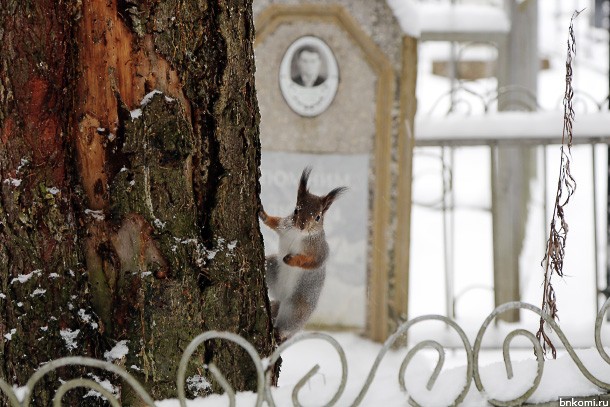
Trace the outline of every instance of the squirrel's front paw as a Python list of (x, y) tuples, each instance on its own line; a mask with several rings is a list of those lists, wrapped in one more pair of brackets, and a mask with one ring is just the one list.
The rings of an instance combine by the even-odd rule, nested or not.
[(284, 263), (290, 266), (305, 269), (311, 269), (316, 268), (321, 266), (322, 262), (311, 255), (301, 253), (299, 254), (288, 254), (285, 256), (283, 258)]

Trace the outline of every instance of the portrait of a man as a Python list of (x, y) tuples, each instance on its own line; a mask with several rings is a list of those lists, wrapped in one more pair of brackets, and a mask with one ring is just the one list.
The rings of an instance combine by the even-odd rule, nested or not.
[(296, 51), (295, 53), (293, 66), (295, 67), (295, 74), (291, 79), (298, 85), (306, 87), (313, 87), (321, 85), (326, 79), (325, 75), (321, 75), (321, 70), (323, 63), (323, 58), (319, 49), (311, 45), (305, 45)]
[(286, 50), (282, 58), (279, 69), (279, 82), (281, 93), (289, 107), (297, 114), (304, 117), (314, 117), (323, 113), (331, 104), (337, 92), (339, 81), (339, 72), (337, 60), (332, 50), (324, 40), (315, 36), (307, 35), (295, 39)]

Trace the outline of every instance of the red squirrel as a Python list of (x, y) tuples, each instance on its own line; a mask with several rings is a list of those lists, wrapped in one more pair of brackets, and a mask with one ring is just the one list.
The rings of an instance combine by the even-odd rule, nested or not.
[(325, 265), (329, 252), (329, 248), (323, 227), (325, 214), (331, 205), (348, 188), (339, 186), (324, 196), (317, 196), (309, 192), (307, 184), (312, 168), (306, 167), (303, 171), (299, 183), (296, 206), (293, 213), (283, 218), (268, 215), (261, 206), (259, 213), (260, 219), (279, 235), (279, 247), (278, 254), (266, 256), (266, 280), (270, 296), (274, 325), (282, 341), (286, 340), (302, 329), (316, 307), (325, 278), (326, 269)]

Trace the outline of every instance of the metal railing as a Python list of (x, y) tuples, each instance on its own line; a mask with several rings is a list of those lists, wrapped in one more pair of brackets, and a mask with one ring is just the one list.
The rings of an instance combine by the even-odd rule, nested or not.
[[(488, 327), (498, 315), (509, 310), (520, 309), (530, 311), (543, 318), (556, 334), (569, 355), (585, 378), (594, 385), (610, 393), (610, 384), (597, 378), (586, 368), (557, 323), (549, 316), (533, 305), (521, 302), (512, 302), (497, 307), (482, 323), (472, 346), (464, 331), (455, 321), (440, 315), (426, 315), (415, 318), (404, 323), (388, 338), (379, 352), (368, 374), (365, 382), (355, 399), (347, 404), (343, 399), (341, 405), (360, 406), (369, 389), (384, 356), (411, 327), (425, 321), (441, 321), (458, 334), (462, 342), (467, 362), (464, 386), (449, 405), (459, 405), (467, 395), (473, 380), (476, 388), (491, 405), (498, 406), (516, 406), (524, 404), (539, 386), (545, 366), (545, 361), (542, 349), (534, 334), (524, 329), (515, 329), (505, 337), (502, 349), (507, 378), (512, 379), (514, 374), (510, 354), (510, 347), (513, 340), (520, 336), (529, 340), (532, 344), (537, 365), (537, 371), (530, 387), (519, 396), (511, 400), (499, 400), (488, 395), (481, 379), (479, 359), (483, 338)], [(278, 347), (268, 359), (262, 359), (252, 345), (240, 336), (226, 332), (209, 331), (198, 336), (189, 345), (184, 352), (179, 365), (176, 381), (178, 400), (181, 407), (186, 407), (185, 383), (187, 366), (191, 357), (200, 345), (211, 339), (219, 339), (233, 342), (241, 347), (249, 354), (256, 369), (257, 383), (255, 407), (261, 406), (265, 403), (272, 407), (276, 406), (272, 389), (272, 370), (275, 363), (286, 349), (298, 342), (314, 339), (323, 340), (330, 344), (339, 356), (342, 370), (341, 381), (332, 398), (325, 406), (336, 406), (344, 393), (348, 376), (348, 365), (344, 351), (336, 339), (325, 333), (303, 333), (292, 338)], [(83, 357), (66, 357), (49, 362), (33, 374), (23, 389), (20, 400), (15, 391), (6, 381), (0, 379), (0, 389), (12, 407), (29, 407), (35, 386), (45, 375), (63, 366), (74, 365), (103, 369), (117, 376), (149, 405), (154, 406), (154, 401), (141, 384), (123, 368), (109, 362)], [(438, 352), (438, 361), (427, 383), (427, 390), (443, 392), (443, 389), (435, 389), (435, 384), (443, 368), (445, 357), (445, 349), (438, 341), (425, 340), (418, 343), (408, 351), (398, 371), (398, 384), (411, 405), (418, 406), (422, 401), (415, 400), (406, 393), (405, 372), (414, 355), (423, 349), (428, 348)], [(121, 407), (120, 399), (92, 379), (76, 378), (63, 383), (54, 394), (53, 407), (61, 407), (63, 395), (76, 388), (86, 388), (98, 392), (114, 407)], [(600, 357), (610, 366), (610, 357), (602, 345), (601, 332), (604, 316), (610, 308), (610, 298), (602, 306), (595, 321), (595, 344)], [(236, 404), (236, 393), (217, 366), (211, 363), (205, 367), (224, 390), (229, 399), (228, 404), (232, 407)], [(315, 365), (297, 382), (292, 392), (292, 406), (301, 406), (299, 392), (319, 370), (319, 365)]]
[[(422, 148), (437, 147), (441, 150), (436, 156), (440, 162), (442, 186), (440, 199), (429, 202), (419, 202), (415, 196), (412, 204), (440, 211), (442, 215), (442, 232), (445, 284), (446, 316), (455, 317), (455, 304), (460, 298), (454, 291), (454, 256), (453, 243), (455, 239), (454, 218), (455, 209), (459, 207), (455, 202), (453, 180), (456, 148), (488, 147), (493, 161), (499, 147), (508, 146), (519, 146), (538, 147), (542, 149), (542, 178), (544, 194), (542, 204), (544, 215), (542, 229), (546, 240), (548, 226), (546, 216), (548, 212), (547, 191), (549, 175), (547, 171), (547, 150), (549, 146), (561, 144), (561, 132), (546, 131), (547, 123), (561, 124), (562, 120), (561, 112), (540, 111), (535, 98), (529, 90), (513, 86), (482, 94), (478, 93), (462, 85), (442, 95), (427, 114), (416, 122), (414, 157), (435, 155), (429, 151), (423, 151)], [(599, 275), (602, 266), (599, 260), (599, 242), (597, 201), (599, 180), (596, 168), (599, 157), (595, 147), (599, 144), (610, 144), (610, 127), (598, 125), (603, 119), (610, 123), (610, 114), (608, 110), (609, 96), (600, 101), (585, 92), (575, 91), (574, 105), (580, 111), (575, 125), (574, 145), (588, 145), (591, 149), (591, 170), (593, 186), (593, 239), (595, 250), (594, 260), (595, 304), (597, 308), (599, 295), (605, 292), (599, 283)], [(524, 120), (531, 120), (530, 127), (535, 135), (517, 132), (513, 135), (498, 135), (488, 128), (512, 128), (522, 112), (530, 112), (531, 117)], [(519, 112), (494, 113), (498, 100), (506, 96)], [(450, 108), (443, 117), (433, 117), (432, 113), (439, 110), (440, 102), (451, 96), (452, 100)], [(467, 207), (493, 213), (492, 217), (497, 216), (492, 205), (488, 207)], [(455, 105), (464, 107), (465, 115), (455, 115)], [(471, 111), (483, 111), (483, 115), (470, 116)], [(472, 287), (465, 287), (459, 294), (470, 292)], [(466, 127), (473, 129), (470, 133), (458, 130)], [(492, 184), (496, 180), (492, 170)], [(477, 285), (477, 288), (494, 289)]]

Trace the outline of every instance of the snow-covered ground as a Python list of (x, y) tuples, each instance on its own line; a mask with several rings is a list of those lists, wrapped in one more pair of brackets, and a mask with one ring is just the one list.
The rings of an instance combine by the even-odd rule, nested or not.
[[(455, 149), (453, 181), (455, 192), (455, 294), (461, 293), (456, 306), (456, 317), (472, 343), (483, 320), (493, 309), (492, 245), (490, 204), (489, 151), (485, 146)], [(573, 148), (572, 171), (578, 182), (578, 188), (566, 211), (569, 229), (564, 270), (567, 277), (555, 280), (561, 327), (574, 347), (587, 348), (593, 346), (593, 327), (598, 305), (595, 292), (595, 278), (601, 281), (605, 266), (606, 146), (597, 146), (597, 194), (599, 270), (595, 272), (593, 222), (592, 150), (590, 146)], [(442, 213), (417, 204), (413, 208), (409, 308), (410, 318), (426, 314), (445, 314)], [(408, 394), (422, 405), (437, 406), (449, 404), (461, 390), (465, 381), (465, 353), (458, 347), (460, 339), (440, 323), (432, 323), (409, 332), (409, 345), (432, 338), (456, 348), (448, 348), (444, 368), (431, 392), (425, 387), (438, 357), (435, 352), (425, 350), (416, 355), (406, 372)], [(304, 406), (324, 405), (331, 398), (340, 383), (341, 371), (338, 357), (329, 345), (316, 339), (296, 344), (284, 352), (280, 386), (272, 392), (278, 406), (292, 405), (291, 394), (293, 387), (314, 364), (319, 363), (322, 368), (304, 387), (299, 397)], [(550, 59), (550, 69), (539, 72), (538, 103), (546, 110), (560, 109), (564, 90), (566, 41), (569, 18), (573, 10), (591, 6), (590, 2), (581, 0), (563, 2), (540, 0), (540, 54)], [(548, 190), (544, 191), (542, 176), (542, 150), (538, 151), (538, 175), (532, 182), (525, 245), (520, 261), (522, 267), (521, 290), (523, 300), (536, 305), (540, 303), (542, 274), (540, 266), (546, 237), (543, 229), (550, 219), (550, 214), (544, 214), (542, 204), (545, 193), (549, 202), (555, 191), (559, 154), (558, 147), (547, 147)], [(524, 340), (518, 340), (513, 355), (515, 378), (508, 381), (500, 350), (486, 349), (481, 352), (479, 362), (485, 393), (478, 393), (473, 382), (463, 404), (470, 406), (486, 405), (486, 398), (513, 399), (527, 390), (536, 374), (536, 363), (530, 345)], [(601, 102), (608, 94), (608, 35), (588, 27), (589, 16), (583, 13), (576, 22), (577, 52), (574, 68), (574, 87)], [(554, 401), (560, 396), (600, 394), (600, 389), (587, 381), (563, 350), (558, 359), (546, 361), (540, 388), (530, 397), (529, 402)], [(437, 100), (450, 89), (448, 80), (431, 74), (432, 57), (448, 51), (445, 44), (423, 44), (420, 49), (418, 85), (418, 117), (445, 115), (449, 99)], [(332, 333), (346, 351), (349, 369), (346, 390), (337, 405), (348, 406), (356, 399), (381, 347), (352, 333)], [(399, 389), (398, 372), (407, 349), (387, 353), (361, 406), (408, 406), (408, 395)], [(442, 182), (438, 148), (416, 149), (414, 161), (413, 199), (415, 203), (431, 203), (441, 198)], [(610, 369), (594, 349), (578, 350), (586, 366), (600, 380), (610, 383)], [(483, 346), (500, 343), (515, 325), (501, 323), (490, 328)], [(466, 83), (467, 87), (480, 93), (493, 92), (496, 86), (495, 78)], [(214, 396), (194, 401), (187, 405), (212, 407), (228, 405), (226, 396)], [(520, 326), (534, 333), (537, 329), (537, 316), (523, 311)], [(253, 405), (256, 395), (241, 392), (237, 397), (238, 405)], [(603, 344), (610, 346), (610, 327), (605, 323), (602, 334)], [(177, 400), (158, 402), (159, 407), (178, 406)], [(579, 103), (574, 132), (578, 132), (578, 115), (586, 109)], [(472, 114), (482, 113), (482, 107), (474, 101)]]

